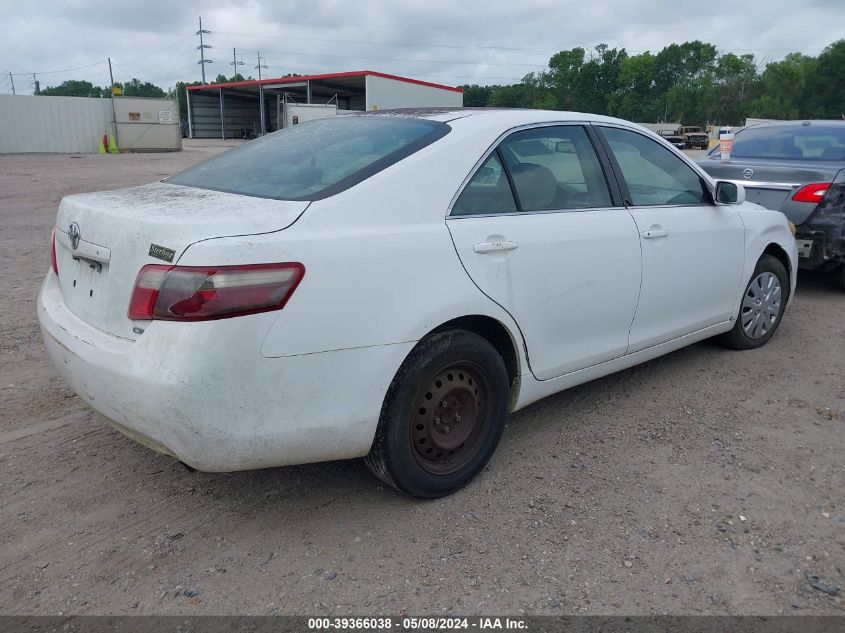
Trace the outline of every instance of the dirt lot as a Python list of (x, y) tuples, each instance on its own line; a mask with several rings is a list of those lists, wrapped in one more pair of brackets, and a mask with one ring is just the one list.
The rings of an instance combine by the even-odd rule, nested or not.
[(826, 276), (801, 275), (797, 297), (774, 340), (762, 350), (738, 353), (704, 342), (647, 364), (551, 397), (513, 416), (490, 467), (464, 491), (433, 503), (410, 500), (378, 484), (359, 460), (226, 475), (195, 473), (120, 436), (64, 386), (49, 366), (35, 319), (35, 297), (49, 262), (49, 234), (58, 201), (65, 194), (132, 185), (158, 179), (220, 149), (220, 143), (191, 143), (182, 154), (101, 156), (0, 156), (0, 296), (4, 296), (0, 324), (0, 613), (369, 614), (375, 613), (682, 614), (841, 614), (845, 608), (845, 297)]

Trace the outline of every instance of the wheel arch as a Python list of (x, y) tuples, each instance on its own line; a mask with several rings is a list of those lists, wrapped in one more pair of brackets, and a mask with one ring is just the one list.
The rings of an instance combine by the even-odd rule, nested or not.
[(517, 341), (511, 332), (501, 321), (489, 316), (476, 314), (463, 316), (452, 319), (434, 328), (428, 335), (459, 329), (475, 333), (489, 342), (501, 356), (505, 364), (510, 384), (509, 405), (511, 411), (515, 405), (519, 396), (520, 380), (520, 358)]
[(791, 261), (787, 253), (781, 245), (775, 242), (770, 242), (765, 248), (760, 256), (767, 255), (773, 256), (782, 263), (787, 273), (787, 280), (790, 285), (793, 274), (792, 265)]

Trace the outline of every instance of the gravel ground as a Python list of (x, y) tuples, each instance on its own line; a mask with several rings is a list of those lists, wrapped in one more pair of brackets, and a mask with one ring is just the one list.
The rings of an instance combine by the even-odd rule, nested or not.
[(774, 340), (761, 350), (732, 353), (708, 341), (544, 400), (512, 416), (500, 448), (486, 470), (470, 486), (449, 498), (428, 502), (414, 501), (378, 484), (359, 460), (224, 475), (195, 473), (122, 437), (75, 397), (54, 374), (43, 350), (35, 316), (36, 291), (49, 264), (49, 234), (59, 199), (66, 194), (135, 185), (163, 177), (225, 147), (221, 142), (189, 142), (182, 153), (108, 156), (0, 155), (0, 219), (2, 318), (0, 322), (0, 614), (419, 614), (488, 612), (518, 614), (842, 614), (845, 604), (845, 459), (845, 297), (830, 276), (800, 275), (798, 294)]

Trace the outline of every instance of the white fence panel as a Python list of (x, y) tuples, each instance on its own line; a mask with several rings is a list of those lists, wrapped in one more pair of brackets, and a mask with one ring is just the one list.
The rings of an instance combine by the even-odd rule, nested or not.
[(0, 95), (0, 153), (95, 153), (104, 133), (113, 133), (111, 104), (109, 99), (26, 95)]

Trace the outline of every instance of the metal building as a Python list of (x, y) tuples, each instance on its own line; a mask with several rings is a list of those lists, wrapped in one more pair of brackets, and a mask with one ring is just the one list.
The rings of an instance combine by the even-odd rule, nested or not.
[(354, 111), (376, 110), (409, 107), (459, 107), (463, 105), (463, 89), (367, 70), (359, 71), (191, 86), (187, 87), (188, 115), (192, 138), (248, 138), (311, 119)]

